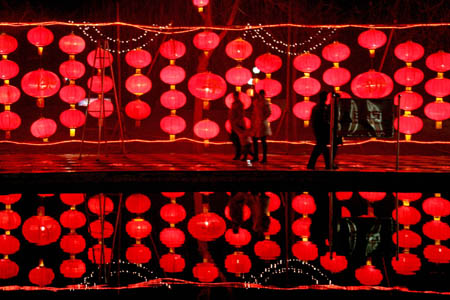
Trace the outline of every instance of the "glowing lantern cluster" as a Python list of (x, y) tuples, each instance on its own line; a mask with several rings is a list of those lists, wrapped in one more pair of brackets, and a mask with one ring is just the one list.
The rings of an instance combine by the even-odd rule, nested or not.
[(21, 219), (20, 215), (11, 209), (11, 205), (16, 202), (20, 200), (22, 194), (7, 194), (5, 195), (0, 195), (0, 201), (5, 205), (5, 209), (0, 212), (0, 228), (4, 230), (4, 234), (0, 235), (0, 253), (3, 257), (0, 261), (0, 279), (8, 279), (14, 277), (18, 274), (19, 268), (17, 264), (11, 260), (10, 260), (9, 256), (15, 253), (19, 250), (20, 246), (20, 241), (15, 237), (11, 235), (11, 230), (15, 229), (19, 227), (21, 223)]
[(91, 262), (99, 265), (108, 264), (111, 262), (112, 256), (112, 250), (105, 245), (105, 239), (111, 237), (114, 231), (113, 225), (104, 218), (113, 211), (114, 207), (113, 201), (102, 193), (92, 196), (88, 201), (88, 207), (89, 211), (97, 215), (99, 218), (89, 224), (89, 232), (92, 237), (98, 240), (98, 243), (88, 249), (88, 258)]
[(2, 59), (0, 62), (0, 79), (4, 79), (4, 84), (0, 88), (0, 104), (4, 104), (5, 111), (0, 113), (0, 129), (5, 131), (5, 139), (10, 139), (10, 131), (17, 129), (21, 123), (21, 119), (19, 115), (10, 111), (10, 105), (18, 101), (20, 97), (20, 90), (16, 87), (10, 84), (10, 80), (18, 74), (19, 70), (19, 66), (14, 62), (6, 58), (11, 53), (16, 50), (18, 44), (16, 39), (12, 36), (2, 33), (0, 36), (0, 54), (2, 55)]
[(268, 197), (268, 207), (266, 213), (270, 220), (268, 231), (264, 233), (264, 240), (256, 242), (254, 246), (254, 251), (257, 256), (261, 259), (267, 261), (277, 259), (281, 253), (281, 249), (279, 245), (274, 241), (270, 240), (270, 236), (276, 234), (280, 231), (281, 227), (279, 221), (269, 215), (280, 208), (281, 201), (278, 195), (269, 191), (264, 194)]
[(405, 208), (411, 207), (409, 203), (420, 199), (422, 195), (421, 193), (397, 193), (396, 197), (403, 203), (398, 212), (394, 210), (392, 214), (395, 220), (397, 220), (397, 212), (399, 216), (398, 221), (403, 227), (398, 233), (394, 233), (392, 237), (393, 242), (403, 249), (399, 255), (392, 258), (391, 263), (396, 273), (403, 275), (413, 275), (420, 269), (421, 265), (420, 260), (416, 254), (410, 253), (410, 249), (418, 247), (422, 241), (421, 236), (410, 229), (410, 226), (415, 224), (421, 219), (416, 217), (411, 218), (408, 213), (400, 215), (400, 210), (405, 211)]
[(435, 97), (435, 101), (427, 104), (424, 109), (425, 115), (430, 119), (435, 121), (435, 129), (442, 129), (442, 122), (450, 118), (450, 104), (442, 99), (450, 94), (450, 79), (444, 77), (444, 73), (450, 70), (450, 54), (443, 51), (439, 51), (432, 54), (427, 57), (426, 62), (427, 67), (433, 71), (437, 72), (437, 76), (429, 80), (425, 83), (425, 89), (427, 93)]
[(316, 210), (316, 205), (313, 197), (307, 192), (303, 192), (302, 194), (295, 196), (292, 200), (291, 204), (293, 209), (298, 213), (302, 215), (302, 219), (297, 219), (292, 225), (292, 231), (302, 239), (296, 242), (292, 247), (292, 251), (294, 255), (299, 259), (305, 261), (311, 261), (315, 260), (318, 256), (318, 249), (316, 245), (310, 241), (309, 242), (311, 220), (308, 215), (314, 214)]
[(321, 61), (317, 55), (313, 54), (307, 52), (299, 55), (294, 59), (293, 64), (296, 70), (304, 73), (304, 75), (294, 81), (293, 86), (294, 91), (298, 94), (304, 97), (303, 101), (296, 103), (293, 108), (293, 112), (296, 117), (300, 119), (304, 120), (304, 127), (308, 127), (312, 109), (315, 105), (315, 103), (309, 101), (311, 96), (315, 95), (320, 91), (321, 85), (317, 79), (310, 77), (310, 73), (316, 70), (320, 67)]
[(75, 230), (84, 226), (86, 222), (86, 218), (84, 214), (76, 209), (77, 205), (84, 203), (85, 199), (85, 195), (81, 193), (61, 193), (60, 198), (63, 203), (70, 206), (70, 209), (62, 213), (60, 217), (60, 223), (64, 228), (68, 228), (70, 232), (62, 237), (60, 241), (60, 246), (62, 250), (70, 255), (69, 259), (63, 261), (60, 266), (60, 271), (63, 276), (67, 278), (79, 278), (86, 272), (86, 267), (83, 261), (76, 258), (76, 255), (81, 253), (85, 250), (86, 242), (82, 235), (78, 234)]
[(441, 197), (441, 195), (437, 193), (432, 197), (425, 199), (422, 204), (422, 208), (426, 214), (433, 216), (433, 220), (426, 222), (422, 228), (424, 235), (433, 240), (434, 240), (434, 244), (426, 246), (424, 250), (424, 257), (429, 261), (437, 264), (450, 262), (450, 249), (442, 244), (441, 246), (441, 242), (450, 239), (450, 226), (441, 220), (441, 218), (450, 215), (450, 201)]
[(322, 56), (324, 59), (333, 63), (333, 67), (326, 70), (325, 71), (322, 76), (325, 83), (331, 86), (333, 86), (335, 91), (339, 91), (341, 86), (345, 85), (350, 80), (351, 76), (350, 71), (347, 69), (339, 66), (339, 62), (346, 60), (350, 55), (350, 48), (346, 45), (342, 43), (336, 41), (322, 48)]

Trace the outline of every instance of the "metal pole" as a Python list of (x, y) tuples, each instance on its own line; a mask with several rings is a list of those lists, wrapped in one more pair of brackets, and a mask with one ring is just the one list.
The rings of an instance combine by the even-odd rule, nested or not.
[(333, 91), (330, 103), (330, 149), (329, 153), (330, 161), (330, 168), (332, 169), (334, 165), (334, 155), (333, 151), (334, 147), (334, 128), (335, 100), (335, 94)]
[(400, 110), (401, 95), (399, 95), (398, 98), (397, 117), (397, 139), (396, 164), (396, 171), (399, 171), (399, 164), (400, 146), (400, 118), (401, 108)]

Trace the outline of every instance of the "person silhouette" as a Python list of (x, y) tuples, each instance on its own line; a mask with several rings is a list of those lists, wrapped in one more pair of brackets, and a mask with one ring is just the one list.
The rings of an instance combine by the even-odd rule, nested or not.
[(265, 98), (265, 91), (260, 89), (260, 92), (255, 94), (253, 102), (253, 108), (251, 118), (251, 127), (250, 131), (252, 136), (254, 157), (253, 162), (258, 162), (258, 140), (262, 141), (261, 142), (262, 148), (262, 156), (261, 163), (267, 163), (267, 136), (270, 136), (272, 133), (268, 119), (271, 114), (270, 104)]
[(230, 108), (228, 118), (230, 122), (231, 128), (230, 138), (233, 144), (235, 149), (235, 153), (234, 160), (239, 160), (242, 152), (243, 156), (242, 160), (246, 160), (248, 154), (252, 154), (250, 150), (251, 145), (251, 141), (248, 130), (245, 125), (244, 112), (244, 107), (239, 97), (239, 92), (235, 91), (233, 94), (233, 101)]

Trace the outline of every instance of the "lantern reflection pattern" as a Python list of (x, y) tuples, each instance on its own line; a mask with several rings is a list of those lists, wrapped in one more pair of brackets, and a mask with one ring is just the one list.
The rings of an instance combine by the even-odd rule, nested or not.
[(272, 234), (273, 236), (279, 232), (278, 226), (279, 222), (271, 216), (271, 213), (279, 209), (281, 201), (279, 197), (276, 193), (270, 192), (266, 192), (265, 195), (261, 195), (261, 197), (266, 197), (266, 201), (268, 201), (267, 207), (266, 214), (269, 220), (270, 220), (269, 227), (265, 233), (264, 231), (264, 240), (256, 242), (254, 246), (254, 251), (257, 256), (261, 259), (265, 261), (269, 261), (278, 258), (281, 253), (281, 249), (279, 245), (274, 241), (270, 239)]
[(20, 247), (20, 241), (15, 237), (11, 235), (11, 230), (17, 229), (21, 223), (21, 219), (20, 215), (11, 209), (11, 205), (15, 203), (21, 199), (22, 194), (6, 194), (4, 195), (0, 195), (0, 202), (5, 205), (5, 209), (0, 212), (0, 228), (6, 231), (4, 234), (0, 235), (0, 253), (3, 257), (0, 261), (0, 279), (8, 279), (17, 276), (19, 269), (18, 265), (9, 258), (9, 256), (17, 252)]

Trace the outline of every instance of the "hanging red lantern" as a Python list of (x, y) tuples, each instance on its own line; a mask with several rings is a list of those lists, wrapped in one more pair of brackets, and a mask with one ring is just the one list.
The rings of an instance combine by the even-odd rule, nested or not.
[(225, 80), (221, 76), (214, 74), (210, 72), (204, 72), (193, 75), (189, 80), (188, 84), (188, 88), (190, 92), (193, 96), (198, 98), (204, 100), (208, 101), (215, 100), (224, 96), (227, 88)]
[(38, 207), (38, 215), (28, 218), (24, 223), (22, 227), (22, 233), (26, 240), (39, 246), (43, 246), (48, 245), (58, 240), (61, 232), (61, 228), (58, 222), (50, 216), (46, 216), (44, 207)]
[(435, 121), (436, 125), (435, 124), (436, 129), (442, 129), (442, 121), (447, 120), (450, 116), (450, 103), (438, 101), (433, 102), (429, 103), (424, 107), (424, 112), (426, 116), (430, 119)]
[(370, 70), (367, 72), (361, 73), (354, 78), (351, 83), (351, 89), (354, 95), (360, 98), (364, 98), (377, 99), (382, 98), (388, 96), (392, 92), (393, 88), (393, 83), (391, 78), (387, 75), (383, 73), (374, 70)]
[(140, 214), (144, 213), (150, 209), (151, 205), (151, 201), (149, 197), (143, 194), (139, 193), (135, 193), (130, 195), (126, 198), (125, 205), (126, 209), (131, 213)]
[(34, 284), (42, 287), (51, 284), (55, 276), (53, 270), (50, 268), (45, 267), (42, 260), (41, 259), (40, 265), (31, 270), (28, 275), (30, 282)]
[(342, 43), (336, 41), (326, 46), (322, 49), (322, 57), (328, 61), (336, 63), (340, 62), (347, 59), (350, 55), (350, 48), (346, 45)]
[(292, 247), (292, 251), (295, 257), (296, 257), (300, 260), (305, 261), (311, 261), (315, 260), (318, 256), (318, 249), (316, 245), (310, 241), (297, 241)]
[(16, 212), (9, 209), (5, 209), (7, 210), (1, 210), (0, 213), (0, 228), (6, 231), (9, 231), (15, 229), (19, 227), (21, 223), (21, 219), (20, 215)]
[(450, 79), (446, 78), (441, 78), (437, 77), (429, 80), (425, 83), (425, 89), (427, 93), (435, 97), (439, 98), (443, 98), (449, 95), (450, 93)]
[(113, 61), (113, 55), (107, 50), (105, 50), (101, 48), (97, 48), (97, 49), (91, 51), (87, 56), (87, 61), (90, 66), (93, 67), (97, 69), (101, 69), (106, 68), (112, 65)]
[(198, 11), (201, 12), (203, 11), (203, 7), (207, 6), (209, 4), (209, 0), (192, 0), (193, 4), (198, 7)]
[(16, 50), (18, 45), (16, 38), (5, 33), (1, 33), (0, 36), (0, 55), (7, 55)]
[(397, 70), (394, 74), (394, 80), (401, 85), (405, 86), (410, 87), (414, 86), (420, 83), (424, 78), (424, 74), (420, 69), (407, 66), (409, 67), (404, 67)]
[(348, 263), (346, 257), (341, 255), (337, 255), (336, 252), (332, 252), (331, 257), (329, 251), (322, 256), (320, 258), (320, 263), (324, 268), (332, 273), (337, 273), (341, 272), (347, 268)]
[(449, 263), (450, 261), (450, 249), (445, 246), (441, 245), (427, 245), (424, 250), (424, 257), (429, 261), (433, 263), (439, 263), (437, 264), (444, 263)]
[[(399, 131), (404, 134), (405, 134), (405, 138), (406, 140), (410, 140), (411, 139), (411, 135), (416, 133), (420, 131), (423, 127), (423, 122), (419, 117), (411, 115), (402, 115), (404, 116), (400, 116), (400, 127)], [(396, 117), (394, 121), (394, 127), (396, 131), (398, 128), (398, 122)]]
[(386, 196), (386, 192), (358, 192), (359, 195), (364, 199), (370, 202), (377, 202), (383, 200)]
[(359, 34), (358, 39), (358, 44), (362, 47), (368, 49), (369, 49), (370, 55), (372, 58), (375, 54), (375, 50), (381, 47), (386, 43), (387, 39), (386, 34), (383, 32), (379, 30), (373, 29), (369, 29)]
[(70, 130), (70, 135), (71, 137), (75, 136), (75, 129), (81, 127), (85, 122), (85, 118), (86, 120), (85, 114), (80, 111), (75, 109), (76, 108), (72, 108), (62, 112), (60, 115), (60, 121), (64, 126), (69, 128)]
[(351, 213), (347, 207), (343, 206), (341, 208), (341, 218), (347, 218), (351, 217)]
[(255, 66), (261, 71), (269, 74), (274, 72), (280, 69), (282, 65), (282, 61), (280, 57), (276, 55), (274, 55), (270, 53), (266, 53), (261, 55), (256, 58), (255, 62)]
[(247, 58), (252, 54), (253, 50), (252, 45), (248, 42), (242, 39), (242, 38), (238, 38), (228, 43), (225, 50), (226, 54), (231, 58), (237, 61), (241, 61), (246, 59)]
[[(251, 210), (245, 203), (242, 208), (242, 219), (244, 222), (248, 220), (251, 216)], [(230, 209), (229, 205), (227, 205), (224, 210), (224, 214), (227, 219), (231, 221), (230, 210)]]
[(7, 59), (4, 59), (0, 60), (0, 79), (7, 80), (12, 78), (18, 75), (19, 71), (19, 66), (13, 61)]
[(181, 67), (176, 65), (169, 65), (165, 67), (160, 71), (160, 79), (165, 83), (171, 85), (175, 85), (181, 83), (185, 78), (186, 74), (185, 70)]
[[(398, 231), (398, 243), (399, 247), (406, 248), (415, 248), (419, 246), (422, 242), (422, 240), (421, 236), (414, 232), (408, 229), (402, 229)], [(394, 244), (397, 244), (397, 233), (394, 233), (392, 237)]]
[(44, 142), (47, 142), (49, 137), (53, 135), (56, 132), (57, 126), (56, 122), (54, 120), (43, 117), (33, 122), (30, 128), (30, 130), (33, 136), (37, 138), (43, 139)]
[(61, 193), (60, 196), (61, 201), (67, 205), (74, 206), (78, 205), (84, 202), (85, 200), (85, 194), (81, 193)]
[(444, 73), (449, 70), (450, 70), (450, 54), (441, 50), (428, 56), (425, 63), (429, 69), (439, 73)]
[(71, 59), (73, 60), (68, 60), (62, 63), (59, 67), (59, 71), (62, 76), (70, 80), (76, 80), (82, 77), (85, 73), (85, 68), (84, 64), (76, 60)]
[(324, 82), (331, 86), (338, 87), (340, 87), (347, 83), (351, 79), (351, 75), (350, 71), (345, 68), (339, 67), (334, 67), (327, 69), (323, 74), (323, 78)]
[(306, 73), (310, 73), (316, 70), (320, 67), (321, 63), (321, 61), (320, 57), (314, 54), (308, 52), (299, 55), (295, 57), (294, 61), (293, 59), (293, 64), (296, 70)]
[(276, 219), (270, 216), (269, 215), (269, 219), (270, 221), (269, 226), (266, 232), (264, 232), (264, 235), (275, 235), (281, 230), (281, 226), (280, 222)]
[(30, 43), (37, 47), (38, 47), (38, 51), (39, 55), (42, 55), (43, 47), (48, 45), (52, 43), (54, 38), (53, 33), (47, 28), (42, 26), (38, 26), (31, 29), (27, 32), (27, 38)]
[(148, 66), (151, 62), (152, 61), (152, 57), (150, 53), (146, 50), (142, 49), (133, 49), (135, 50), (128, 51), (125, 57), (127, 64), (136, 69), (141, 69)]
[(210, 263), (206, 261), (206, 262), (197, 263), (193, 268), (193, 276), (199, 280), (201, 282), (212, 282), (218, 277), (219, 273), (219, 271), (217, 267), (212, 263)]
[(62, 37), (59, 41), (59, 48), (65, 53), (71, 55), (75, 55), (80, 53), (84, 50), (86, 45), (84, 40), (82, 37), (78, 36), (73, 33), (69, 33), (71, 34)]
[(14, 262), (9, 259), (2, 258), (1, 260), (0, 258), (0, 279), (7, 279), (15, 277), (18, 274), (19, 270), (19, 266)]
[(397, 260), (396, 256), (393, 257), (391, 262), (392, 266), (396, 273), (403, 275), (415, 275), (416, 271), (420, 270), (421, 264), (421, 262), (417, 255), (409, 253), (400, 253)]
[(114, 111), (114, 107), (111, 101), (106, 100), (102, 101), (101, 99), (97, 99), (93, 101), (91, 101), (88, 105), (88, 111), (89, 115), (95, 118), (100, 118), (101, 115), (103, 119), (104, 118), (109, 117), (113, 112)]
[(89, 198), (88, 203), (88, 205), (89, 211), (97, 215), (107, 215), (112, 212), (114, 208), (114, 204), (112, 200), (108, 197), (103, 194), (99, 194), (93, 196)]
[(60, 273), (66, 278), (80, 278), (86, 271), (86, 267), (83, 261), (79, 259), (71, 258), (73, 259), (63, 260), (63, 261), (60, 266)]
[(102, 239), (111, 237), (114, 231), (114, 227), (113, 226), (110, 222), (103, 220), (103, 221), (99, 219), (94, 221), (89, 224), (89, 232), (92, 237), (96, 239)]
[(186, 49), (185, 45), (181, 42), (176, 40), (171, 39), (161, 44), (160, 49), (160, 54), (167, 59), (171, 60), (175, 60), (185, 55)]
[(99, 264), (108, 264), (111, 262), (112, 256), (112, 250), (104, 245), (105, 244), (97, 244), (92, 247), (88, 249), (88, 258), (92, 263)]
[(314, 199), (310, 194), (304, 193), (299, 195), (298, 195), (293, 198), (291, 203), (292, 207), (297, 213), (305, 215), (308, 214), (312, 214), (316, 211), (316, 207)]
[(450, 201), (447, 200), (439, 196), (434, 196), (436, 197), (430, 197), (424, 200), (422, 204), (422, 207), (425, 213), (432, 216), (437, 217), (445, 217), (449, 215), (450, 215)]
[(150, 249), (146, 246), (141, 244), (134, 244), (126, 249), (126, 257), (129, 262), (136, 264), (141, 264), (148, 263), (150, 260), (152, 256)]
[(135, 239), (139, 240), (148, 236), (151, 232), (152, 228), (151, 224), (147, 221), (141, 218), (135, 218), (127, 223), (126, 226), (126, 230), (129, 236), (130, 236)]
[(260, 259), (265, 260), (273, 260), (280, 256), (281, 252), (281, 248), (280, 247), (275, 241), (265, 239), (267, 240), (259, 241), (254, 245), (254, 251), (255, 253)]
[(228, 229), (225, 234), (225, 240), (231, 245), (238, 248), (242, 247), (248, 244), (251, 240), (251, 235), (249, 231), (243, 228), (239, 227), (238, 232), (234, 233), (232, 229)]
[(2, 203), (6, 205), (10, 205), (15, 203), (21, 199), (22, 195), (23, 194), (3, 194), (5, 195), (0, 195), (0, 203)]
[(171, 248), (177, 248), (183, 245), (185, 241), (185, 235), (181, 229), (173, 227), (168, 227), (170, 228), (164, 228), (160, 233), (160, 240), (166, 247)]
[(399, 59), (407, 63), (411, 63), (420, 59), (424, 54), (424, 48), (419, 44), (412, 41), (408, 41), (397, 45), (394, 50), (395, 56)]
[[(250, 107), (252, 103), (252, 101), (251, 97), (246, 94), (247, 93), (239, 92), (239, 99), (242, 103), (244, 107), (244, 109), (246, 109)], [(225, 104), (230, 110), (231, 108), (231, 106), (234, 100), (234, 98), (233, 93), (229, 93), (225, 98)]]
[(205, 140), (209, 140), (217, 136), (220, 130), (218, 124), (213, 121), (206, 119), (196, 123), (194, 126), (194, 131), (195, 135)]
[(68, 234), (63, 236), (60, 241), (60, 246), (63, 251), (72, 255), (75, 255), (80, 253), (84, 251), (86, 244), (85, 240), (82, 235), (81, 235), (74, 233), (70, 233)]
[(267, 210), (270, 212), (273, 212), (279, 209), (281, 202), (280, 198), (277, 194), (270, 192), (266, 192), (265, 195), (269, 197), (269, 202)]
[(180, 108), (184, 106), (186, 103), (186, 97), (184, 93), (180, 91), (176, 90), (170, 90), (163, 93), (160, 98), (161, 105), (171, 110), (175, 110)]
[(148, 118), (151, 113), (151, 109), (149, 105), (145, 102), (139, 99), (137, 99), (128, 103), (125, 108), (125, 112), (127, 116), (135, 120), (136, 120), (136, 125), (140, 127), (140, 121), (144, 119)]
[(0, 113), (0, 130), (6, 131), (5, 132), (5, 138), (8, 139), (10, 138), (10, 131), (17, 129), (21, 124), (21, 119), (19, 115), (13, 112), (9, 111), (4, 111)]
[(419, 94), (418, 93), (413, 91), (405, 90), (395, 95), (394, 100), (394, 104), (398, 106), (399, 100), (398, 100), (400, 96), (400, 108), (403, 110), (407, 111), (411, 111), (416, 109), (423, 105), (423, 97)]
[(60, 217), (60, 222), (63, 227), (71, 229), (76, 229), (80, 228), (84, 226), (86, 222), (86, 218), (84, 214), (82, 212), (72, 209), (71, 209), (62, 213)]
[(320, 90), (321, 86), (320, 82), (316, 79), (311, 77), (300, 77), (294, 81), (293, 87), (295, 92), (300, 95), (307, 97), (309, 97), (317, 94)]
[(18, 101), (21, 95), (20, 91), (17, 87), (7, 84), (0, 86), (0, 104), (5, 104), (3, 105), (8, 106)]
[(302, 217), (304, 218), (300, 218), (293, 222), (291, 227), (294, 234), (300, 237), (305, 237), (309, 238), (310, 236), (310, 227), (312, 222), (311, 218), (307, 217)]
[(42, 69), (37, 69), (39, 70), (31, 71), (24, 75), (21, 81), (21, 86), (24, 92), (28, 95), (32, 97), (38, 98), (37, 104), (40, 108), (44, 106), (43, 98), (46, 98), (55, 95), (58, 91), (60, 87), (60, 82), (59, 78), (55, 73)]
[[(403, 205), (398, 208), (398, 223), (404, 225), (412, 225), (416, 224), (420, 221), (421, 217), (421, 215), (419, 211), (415, 208), (411, 206), (407, 206)], [(396, 210), (393, 210), (392, 214), (393, 220), (397, 220), (396, 214), (397, 216), (397, 214)]]
[(80, 86), (74, 84), (70, 84), (65, 86), (60, 89), (59, 93), (60, 99), (69, 104), (76, 104), (82, 100), (86, 98), (86, 93), (84, 89)]
[(193, 43), (196, 48), (203, 51), (207, 52), (214, 49), (219, 45), (220, 41), (220, 37), (215, 33), (211, 31), (204, 31), (196, 34), (193, 39)]
[(138, 96), (142, 95), (150, 91), (152, 87), (152, 83), (150, 79), (146, 76), (142, 74), (133, 74), (132, 76), (128, 77), (125, 83), (126, 89), (131, 93)]
[(436, 240), (446, 240), (450, 238), (450, 226), (446, 223), (443, 222), (439, 220), (432, 220), (425, 223), (422, 228), (424, 235), (431, 239)]
[(181, 272), (184, 270), (185, 266), (185, 261), (183, 257), (179, 254), (173, 253), (169, 253), (162, 255), (159, 262), (161, 267), (165, 272), (172, 273), (176, 273)]
[(165, 197), (172, 199), (170, 200), (182, 197), (185, 195), (185, 192), (161, 192), (161, 194)]
[(232, 85), (237, 86), (235, 87), (240, 87), (248, 83), (251, 78), (252, 78), (252, 74), (250, 70), (241, 66), (237, 66), (228, 70), (225, 75), (226, 81)]
[(275, 121), (279, 119), (281, 115), (281, 108), (277, 105), (273, 103), (270, 103), (271, 110), (271, 114), (267, 119), (268, 122), (270, 123)]
[(355, 271), (355, 276), (358, 281), (363, 285), (375, 286), (380, 284), (383, 279), (383, 275), (382, 275), (381, 271), (374, 266), (370, 264), (366, 264)]
[(20, 248), (20, 241), (15, 237), (8, 234), (4, 234), (0, 235), (0, 254), (6, 255), (10, 255), (16, 253)]
[(263, 78), (265, 79), (260, 80), (256, 83), (255, 88), (256, 92), (258, 93), (262, 90), (266, 91), (265, 92), (265, 97), (268, 98), (272, 98), (280, 94), (282, 90), (282, 86), (280, 82), (276, 80), (268, 78)]
[(176, 224), (182, 221), (186, 218), (186, 212), (183, 206), (179, 204), (175, 203), (168, 203), (163, 206), (160, 211), (160, 215), (163, 220), (171, 224)]
[(248, 256), (245, 254), (241, 252), (235, 252), (235, 253), (227, 255), (225, 261), (225, 267), (228, 272), (233, 273), (238, 276), (241, 274), (244, 274), (249, 272), (251, 268), (251, 262)]
[(351, 199), (353, 195), (353, 192), (341, 191), (335, 193), (337, 200), (342, 201), (346, 201)]
[(189, 220), (188, 225), (188, 230), (193, 237), (201, 241), (211, 241), (215, 240), (224, 234), (226, 229), (226, 224), (222, 217), (215, 213), (211, 212), (205, 212), (196, 215)]
[(171, 115), (165, 117), (161, 119), (160, 124), (160, 126), (162, 130), (170, 135), (171, 139), (174, 139), (176, 134), (178, 134), (182, 132), (186, 127), (186, 123), (183, 118), (180, 117), (176, 115)]
[(395, 193), (394, 191), (393, 195), (397, 197), (399, 200), (404, 201), (411, 202), (419, 200), (422, 196), (422, 193)]

